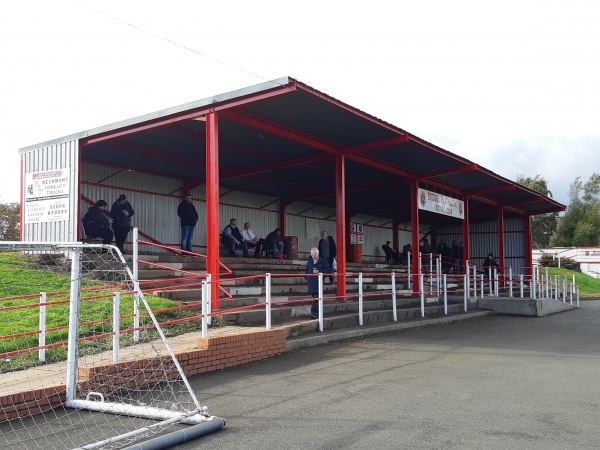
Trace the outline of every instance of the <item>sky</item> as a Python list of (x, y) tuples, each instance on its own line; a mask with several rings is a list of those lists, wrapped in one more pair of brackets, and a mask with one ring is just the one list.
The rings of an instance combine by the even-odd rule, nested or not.
[(501, 2), (469, 1), (344, 0), (288, 2), (275, 1), (127, 0), (3, 0), (0, 5), (0, 150), (4, 169), (0, 181), (0, 203), (19, 201), (20, 160), (18, 149), (122, 120), (286, 76), (291, 77), (510, 179), (540, 175), (545, 179), (554, 199), (568, 205), (569, 185), (578, 177), (586, 181), (600, 166), (600, 1), (505, 0)]

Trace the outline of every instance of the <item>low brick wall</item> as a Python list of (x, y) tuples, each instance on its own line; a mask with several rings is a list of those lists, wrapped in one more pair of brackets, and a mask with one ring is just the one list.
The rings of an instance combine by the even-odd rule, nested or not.
[(286, 351), (286, 333), (285, 329), (272, 330), (209, 338), (198, 339), (196, 345), (198, 350), (190, 352), (176, 353), (177, 358), (188, 376), (231, 367), (267, 358)]
[[(264, 359), (286, 351), (286, 333), (284, 329), (197, 339), (197, 349), (181, 352), (176, 352), (176, 356), (186, 375), (190, 376), (235, 366)], [(171, 360), (164, 357), (132, 361), (125, 361), (99, 366), (78, 368), (78, 381), (83, 389), (107, 393), (115, 389), (144, 385), (149, 386), (163, 379), (160, 359)], [(65, 403), (65, 384), (9, 394), (0, 396), (0, 422), (43, 412)], [(110, 379), (113, 386), (105, 384)], [(169, 367), (173, 364), (167, 363)]]
[(24, 392), (9, 394), (4, 395), (0, 397), (0, 422), (36, 414), (47, 411), (65, 402), (65, 395), (66, 389), (64, 384), (61, 385), (31, 390)]

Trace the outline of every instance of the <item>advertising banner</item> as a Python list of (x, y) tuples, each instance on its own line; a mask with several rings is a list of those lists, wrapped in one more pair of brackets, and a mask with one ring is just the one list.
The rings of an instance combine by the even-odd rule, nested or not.
[(58, 169), (50, 171), (29, 173), (25, 175), (25, 195), (24, 224), (51, 222), (69, 220), (69, 194), (70, 178), (69, 169)]
[(464, 219), (464, 201), (445, 196), (434, 192), (419, 188), (418, 191), (418, 201), (419, 209), (435, 213), (446, 215), (460, 219)]

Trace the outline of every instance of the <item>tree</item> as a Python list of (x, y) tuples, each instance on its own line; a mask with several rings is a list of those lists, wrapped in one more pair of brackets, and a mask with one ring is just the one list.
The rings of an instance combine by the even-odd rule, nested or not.
[[(550, 246), (550, 242), (551, 238), (557, 230), (557, 213), (534, 215), (531, 220), (531, 225), (532, 243), (534, 248), (542, 248)], [(547, 181), (538, 173), (535, 177), (526, 177), (523, 175), (518, 175), (516, 181), (521, 184), (548, 197), (552, 197), (552, 193), (548, 190)]]
[(20, 241), (20, 205), (17, 201), (12, 203), (0, 203), (0, 241)]
[(595, 246), (600, 245), (600, 174), (594, 172), (585, 184), (578, 176), (570, 186), (570, 202), (566, 213), (558, 230), (557, 236), (553, 243), (554, 245), (567, 247), (576, 246)]

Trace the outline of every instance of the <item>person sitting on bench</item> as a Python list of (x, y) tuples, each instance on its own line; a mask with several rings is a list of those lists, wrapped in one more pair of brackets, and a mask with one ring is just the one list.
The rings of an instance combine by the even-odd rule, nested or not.
[(222, 242), (224, 247), (228, 249), (230, 257), (237, 257), (236, 249), (241, 248), (243, 251), (243, 255), (246, 259), (248, 256), (248, 244), (241, 235), (240, 231), (237, 226), (237, 219), (233, 218), (229, 221), (229, 225), (224, 228), (222, 235)]
[(110, 227), (113, 219), (108, 216), (107, 209), (107, 203), (103, 200), (98, 200), (95, 205), (89, 208), (83, 219), (84, 230), (88, 238), (101, 238), (104, 244), (110, 244), (113, 239), (113, 232)]
[(267, 258), (273, 257), (274, 258), (282, 258), (284, 251), (284, 245), (282, 240), (280, 228), (276, 228), (276, 229), (267, 235), (265, 239), (265, 246), (266, 250)]
[(399, 264), (400, 260), (399, 252), (390, 247), (391, 242), (386, 240), (386, 244), (381, 246), (385, 254), (385, 264), (389, 264), (391, 260), (394, 264)]
[(258, 239), (251, 228), (249, 222), (245, 222), (242, 231), (241, 229), (241, 234), (247, 244), (249, 248), (256, 248), (253, 256), (255, 258), (259, 258), (263, 247), (265, 242), (265, 239)]

